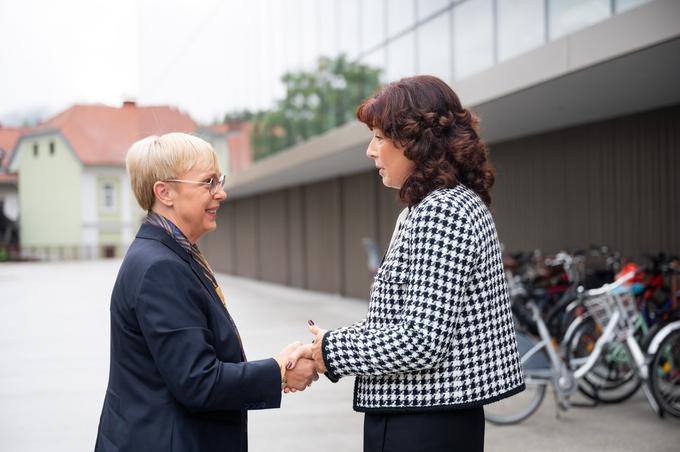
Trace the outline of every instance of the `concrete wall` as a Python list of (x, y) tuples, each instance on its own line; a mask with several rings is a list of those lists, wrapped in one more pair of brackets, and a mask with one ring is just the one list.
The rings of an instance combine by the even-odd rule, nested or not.
[(376, 173), (370, 172), (336, 178), (320, 182), (226, 202), (219, 211), (218, 229), (204, 238), (200, 244), (215, 270), (291, 286), (361, 298), (367, 297), (372, 277), (367, 266), (367, 257), (362, 244), (363, 238), (371, 238), (386, 246), (392, 233), (395, 219), (402, 207), (396, 202), (396, 191), (383, 187)]
[(40, 253), (50, 253), (52, 249), (68, 247), (68, 253), (76, 254), (81, 242), (81, 185), (82, 165), (68, 145), (57, 133), (39, 136), (27, 137), (21, 140), (17, 150), (17, 167), (20, 174), (18, 188), (20, 211), (20, 238), (23, 251), (30, 253), (35, 250)]
[(546, 252), (554, 252), (565, 247), (576, 249), (595, 244), (607, 245), (628, 256), (639, 256), (644, 253), (664, 251), (680, 255), (680, 105), (493, 145), (491, 149), (492, 158), (497, 170), (497, 184), (493, 194), (493, 209), (501, 239), (509, 250), (527, 250), (539, 247)]
[[(548, 254), (566, 248), (587, 248), (590, 244), (607, 245), (633, 257), (660, 250), (680, 255), (680, 105), (491, 145), (491, 156), (497, 170), (497, 182), (492, 194), (492, 207), (501, 240), (508, 250), (532, 250), (538, 247)], [(371, 280), (361, 242), (364, 237), (376, 238), (383, 253), (392, 234), (395, 218), (402, 207), (396, 202), (396, 191), (384, 188), (373, 170), (225, 202), (220, 212), (218, 231), (204, 240), (203, 247), (216, 270), (293, 286), (367, 299)]]

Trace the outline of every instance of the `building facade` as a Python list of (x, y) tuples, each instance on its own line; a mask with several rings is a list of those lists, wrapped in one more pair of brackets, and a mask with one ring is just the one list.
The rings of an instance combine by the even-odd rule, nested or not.
[[(97, 105), (75, 105), (23, 134), (16, 144), (9, 166), (11, 171), (18, 174), (18, 194), (21, 255), (25, 258), (46, 259), (83, 259), (122, 256), (134, 237), (144, 213), (139, 207), (133, 195), (125, 166), (125, 155), (131, 144), (149, 135), (178, 131), (192, 133), (197, 132), (197, 125), (188, 115), (170, 107), (138, 107), (134, 102), (127, 102), (120, 108)], [(218, 134), (203, 136), (214, 144), (221, 164), (227, 164), (228, 150), (225, 137)]]
[[(680, 253), (680, 212), (677, 207), (680, 146), (680, 3), (669, 0), (638, 1), (598, 0), (473, 0), (453, 1), (395, 0), (372, 2), (299, 0), (302, 19), (297, 26), (299, 38), (298, 67), (317, 56), (344, 53), (352, 59), (383, 68), (384, 82), (420, 73), (434, 74), (450, 83), (466, 105), (478, 114), (497, 172), (493, 209), (501, 240), (509, 251), (541, 249), (548, 254), (565, 248), (578, 249), (594, 244), (607, 245), (631, 256), (660, 251)], [(220, 229), (205, 239), (209, 257), (218, 270), (277, 283), (366, 298), (371, 280), (362, 241), (373, 238), (384, 251), (399, 209), (395, 193), (383, 188), (364, 153), (370, 136), (364, 125), (353, 122), (261, 161), (229, 180), (229, 199), (220, 211)], [(304, 36), (318, 37), (316, 48), (310, 49)]]
[(22, 134), (27, 131), (23, 128), (19, 128), (5, 127), (0, 124), (0, 262), (11, 258), (15, 258), (18, 253), (18, 198), (17, 187), (18, 179), (17, 175), (9, 171), (9, 163), (15, 146)]

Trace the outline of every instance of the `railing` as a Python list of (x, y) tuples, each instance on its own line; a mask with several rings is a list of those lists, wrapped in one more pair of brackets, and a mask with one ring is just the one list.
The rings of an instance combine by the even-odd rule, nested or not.
[(18, 255), (20, 260), (41, 261), (61, 261), (84, 260), (89, 260), (105, 258), (115, 258), (122, 257), (127, 249), (127, 247), (119, 244), (110, 244), (104, 245), (100, 244), (98, 245), (54, 245), (32, 246), (24, 246), (20, 248)]

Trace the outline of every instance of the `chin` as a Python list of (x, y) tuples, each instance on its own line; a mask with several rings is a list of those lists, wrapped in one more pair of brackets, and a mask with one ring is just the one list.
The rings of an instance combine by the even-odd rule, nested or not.
[(396, 189), (400, 188), (399, 186), (395, 186), (395, 184), (393, 184), (389, 178), (383, 178), (382, 182), (385, 187), (390, 188)]
[(205, 236), (205, 234), (209, 233), (215, 230), (217, 226), (216, 222), (211, 224), (208, 224), (204, 225), (202, 235), (201, 233), (201, 237)]

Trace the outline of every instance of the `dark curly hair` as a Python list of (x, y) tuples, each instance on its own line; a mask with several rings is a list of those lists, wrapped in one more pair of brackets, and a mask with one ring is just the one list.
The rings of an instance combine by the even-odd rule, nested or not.
[(358, 119), (369, 127), (381, 129), (384, 135), (402, 147), (407, 158), (414, 162), (414, 169), (404, 182), (399, 192), (400, 200), (409, 206), (415, 205), (435, 189), (456, 186), (460, 183), (475, 191), (488, 207), (491, 203), (490, 190), (495, 180), (495, 173), (488, 156), (488, 150), (479, 135), (478, 118), (462, 106), (458, 97), (446, 83), (436, 77), (423, 75), (402, 79), (384, 86), (359, 106), (356, 113)]

